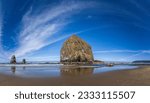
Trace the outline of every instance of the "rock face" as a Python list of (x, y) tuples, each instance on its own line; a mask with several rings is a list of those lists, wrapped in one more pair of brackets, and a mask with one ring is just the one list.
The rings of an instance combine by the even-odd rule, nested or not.
[(16, 58), (14, 54), (11, 58), (10, 63), (12, 64), (16, 64)]
[(61, 56), (60, 54), (61, 60), (59, 60), (63, 63), (82, 63), (80, 62), (89, 63), (93, 63), (94, 60), (92, 50), (90, 45), (89, 45), (84, 41), (75, 35), (72, 35), (69, 39), (65, 41), (61, 49)]

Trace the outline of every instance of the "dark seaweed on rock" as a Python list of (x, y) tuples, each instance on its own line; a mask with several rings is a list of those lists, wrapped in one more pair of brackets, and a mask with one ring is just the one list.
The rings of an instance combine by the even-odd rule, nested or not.
[(59, 60), (63, 63), (64, 62), (70, 63), (75, 62), (75, 63), (79, 62), (77, 63), (83, 62), (88, 63), (92, 63), (94, 60), (91, 46), (81, 39), (75, 35), (72, 35), (69, 39), (65, 41), (61, 49), (61, 56), (60, 54), (61, 60)]

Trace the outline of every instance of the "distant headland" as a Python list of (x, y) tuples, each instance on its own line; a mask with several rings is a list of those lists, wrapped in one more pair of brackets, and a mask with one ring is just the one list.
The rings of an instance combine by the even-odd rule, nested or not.
[(136, 60), (138, 61), (133, 61), (132, 64), (150, 64), (150, 60)]

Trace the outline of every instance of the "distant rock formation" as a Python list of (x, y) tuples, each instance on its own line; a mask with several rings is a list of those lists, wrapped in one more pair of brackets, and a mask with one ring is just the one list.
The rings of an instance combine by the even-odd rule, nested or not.
[(16, 64), (16, 58), (14, 54), (11, 58), (10, 63), (12, 64)]
[(136, 60), (138, 61), (133, 61), (132, 64), (150, 64), (150, 60)]
[(23, 59), (22, 62), (22, 64), (26, 64), (26, 59)]
[(94, 60), (94, 64), (104, 64), (104, 61), (96, 60)]
[(60, 54), (61, 60), (60, 59), (61, 63), (68, 63), (66, 64), (70, 63), (68, 64), (72, 63), (70, 64), (75, 63), (82, 63), (80, 62), (84, 63), (82, 62), (87, 63), (93, 63), (94, 60), (91, 46), (81, 39), (75, 35), (72, 35), (69, 39), (65, 41), (61, 49), (61, 56)]

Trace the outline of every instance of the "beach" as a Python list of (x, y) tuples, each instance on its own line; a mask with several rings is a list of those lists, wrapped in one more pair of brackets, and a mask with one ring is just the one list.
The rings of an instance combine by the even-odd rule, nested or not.
[(77, 76), (73, 76), (67, 75), (59, 77), (41, 78), (25, 78), (14, 76), (7, 75), (1, 74), (0, 75), (0, 85), (3, 86), (150, 86), (150, 66), (140, 66), (139, 68), (130, 70), (121, 70), (113, 71), (97, 74), (91, 75)]

